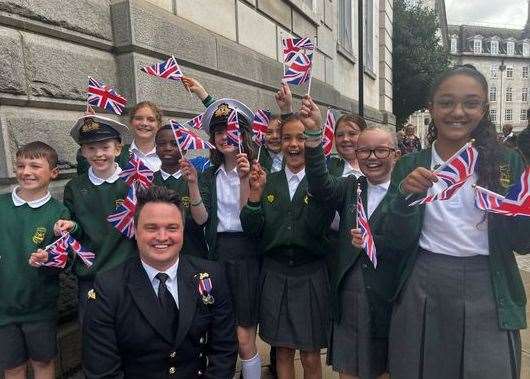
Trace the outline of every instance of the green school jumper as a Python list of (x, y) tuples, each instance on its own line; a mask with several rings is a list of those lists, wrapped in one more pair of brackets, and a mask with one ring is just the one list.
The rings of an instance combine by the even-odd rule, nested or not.
[(69, 212), (61, 203), (52, 198), (44, 204), (37, 208), (31, 208), (27, 203), (16, 207), (13, 202), (11, 193), (0, 195), (0, 327), (11, 323), (55, 320), (57, 316), (57, 303), (59, 291), (59, 269), (48, 267), (35, 268), (28, 264), (29, 256), (39, 248), (43, 248), (52, 243), (57, 239), (53, 232), (53, 226), (58, 219), (69, 219)]
[(154, 184), (168, 188), (176, 192), (179, 196), (181, 200), (181, 205), (184, 212), (185, 221), (184, 236), (184, 242), (181, 252), (182, 254), (191, 255), (203, 258), (207, 258), (207, 249), (204, 237), (204, 229), (202, 226), (198, 226), (193, 220), (190, 210), (190, 200), (188, 188), (188, 184), (182, 176), (177, 179), (171, 175), (165, 180), (164, 180), (160, 171), (159, 171), (154, 174)]
[[(527, 220), (488, 213), (489, 256), (488, 256), (494, 295), (497, 307), (497, 312), (500, 329), (509, 330), (526, 328), (526, 297), (523, 284), (513, 252), (516, 248), (513, 241), (527, 241), (529, 229)], [(417, 167), (431, 168), (431, 148), (423, 150), (400, 157), (393, 172), (391, 184), (387, 195), (390, 199), (390, 214), (387, 218), (387, 232), (393, 236), (392, 240), (398, 249), (408, 252), (400, 268), (396, 297), (412, 272), (418, 253), (419, 240), (423, 224), (425, 205), (409, 207), (410, 202), (398, 190), (398, 186), (405, 177)], [(501, 185), (505, 188), (519, 180), (523, 167), (521, 157), (513, 150), (503, 147), (503, 158), (501, 164)], [(523, 254), (529, 251), (519, 251)]]
[(114, 212), (116, 207), (126, 196), (128, 187), (120, 178), (113, 183), (105, 182), (97, 186), (92, 183), (86, 173), (74, 178), (65, 185), (63, 202), (70, 211), (73, 220), (77, 222), (79, 227), (79, 242), (96, 255), (93, 266), (89, 269), (78, 259), (73, 270), (80, 280), (92, 281), (97, 273), (109, 270), (117, 266), (136, 254), (136, 244), (134, 239), (127, 239), (107, 221), (107, 217)]

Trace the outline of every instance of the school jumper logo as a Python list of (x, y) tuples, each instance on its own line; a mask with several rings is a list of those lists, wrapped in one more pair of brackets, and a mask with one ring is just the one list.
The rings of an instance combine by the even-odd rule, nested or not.
[(268, 194), (266, 198), (268, 202), (272, 204), (274, 202), (275, 198), (276, 197), (272, 194)]
[(46, 228), (42, 227), (37, 227), (34, 234), (32, 238), (33, 243), (37, 245), (39, 245), (44, 241), (46, 233)]
[(188, 208), (189, 208), (190, 204), (190, 197), (186, 196), (182, 196), (181, 199), (181, 203), (183, 207)]

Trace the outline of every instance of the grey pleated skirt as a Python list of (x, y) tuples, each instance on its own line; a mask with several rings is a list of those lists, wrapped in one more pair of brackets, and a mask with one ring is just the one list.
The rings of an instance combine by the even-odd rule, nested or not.
[(307, 351), (317, 351), (327, 346), (327, 339), (330, 318), (329, 311), (329, 282), (326, 263), (324, 259), (289, 269), (286, 265), (272, 261), (271, 258), (266, 257), (263, 265), (260, 282), (259, 331), (260, 337), (271, 346), (287, 347)]
[(218, 233), (216, 244), (216, 250), (219, 258), (218, 261), (224, 265), (234, 308), (237, 325), (247, 327), (256, 326), (258, 321), (258, 312), (260, 263), (260, 259), (256, 244), (252, 240), (242, 233)]
[(519, 379), (521, 352), (520, 336), (519, 331), (500, 330), (491, 280), (488, 257), (484, 256), (466, 257), (462, 258), (420, 251), (414, 268), (393, 309), (389, 343), (389, 366), (392, 379)]
[(371, 338), (371, 323), (368, 300), (366, 293), (360, 264), (356, 264), (345, 276), (340, 296), (340, 300), (342, 304), (342, 313), (340, 322), (334, 321), (331, 326), (331, 336), (327, 354), (327, 363), (332, 366), (334, 371), (360, 377), (362, 379), (374, 379), (387, 371), (388, 345), (388, 338)]

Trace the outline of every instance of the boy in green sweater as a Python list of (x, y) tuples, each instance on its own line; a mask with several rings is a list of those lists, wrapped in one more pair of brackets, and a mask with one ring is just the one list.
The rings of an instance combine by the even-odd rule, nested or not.
[[(90, 165), (88, 172), (74, 178), (66, 184), (64, 191), (64, 203), (71, 213), (73, 219), (80, 226), (76, 237), (81, 244), (96, 254), (93, 266), (88, 268), (78, 260), (74, 266), (74, 271), (78, 278), (79, 310), (79, 319), (82, 320), (87, 301), (95, 275), (99, 272), (105, 271), (115, 267), (136, 254), (135, 243), (124, 236), (107, 221), (107, 217), (114, 212), (117, 205), (123, 202), (128, 190), (127, 184), (119, 176), (121, 169), (115, 161), (121, 151), (121, 135), (128, 130), (126, 126), (112, 119), (93, 115), (88, 115), (80, 118), (73, 127), (70, 133), (72, 137), (81, 147), (81, 152)], [(55, 225), (59, 230), (71, 232), (75, 224), (71, 221), (61, 220)]]
[(30, 142), (18, 150), (16, 156), (16, 176), (18, 184), (11, 193), (0, 195), (0, 286), (0, 371), (5, 368), (4, 375), (6, 379), (26, 378), (26, 365), (30, 363), (36, 378), (54, 378), (54, 359), (57, 353), (56, 335), (57, 302), (59, 290), (59, 270), (47, 267), (31, 267), (28, 262), (33, 263), (36, 257), (48, 254), (42, 249), (55, 241), (54, 224), (58, 219), (69, 219), (69, 212), (61, 203), (51, 197), (48, 187), (50, 182), (58, 176), (57, 155), (54, 149), (42, 142)]

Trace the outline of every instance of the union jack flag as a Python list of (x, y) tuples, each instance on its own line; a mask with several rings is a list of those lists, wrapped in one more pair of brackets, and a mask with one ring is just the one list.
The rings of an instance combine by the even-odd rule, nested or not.
[(127, 103), (127, 99), (117, 93), (116, 90), (89, 76), (89, 81), (87, 90), (88, 96), (87, 100), (88, 104), (102, 108), (112, 112), (116, 114), (121, 115)]
[(68, 233), (65, 239), (66, 242), (77, 256), (80, 258), (87, 267), (91, 267), (95, 258), (95, 254), (92, 252), (87, 250), (74, 238)]
[(445, 187), (443, 190), (438, 193), (429, 195), (413, 202), (408, 206), (411, 206), (431, 203), (437, 200), (448, 200), (462, 187), (469, 177), (473, 174), (478, 157), (478, 153), (471, 143), (467, 143), (456, 153), (450, 158), (443, 165), (433, 172)]
[(283, 82), (288, 83), (295, 85), (302, 85), (308, 81), (311, 75), (312, 62), (313, 52), (311, 51), (307, 53), (300, 52), (296, 55), (288, 65), (284, 65), (284, 73)]
[(324, 128), (323, 141), (323, 148), (325, 156), (329, 156), (332, 152), (334, 136), (335, 122), (335, 117), (331, 109), (327, 110), (326, 120)]
[(227, 121), (227, 128), (226, 128), (228, 143), (235, 146), (240, 146), (240, 131), (237, 110), (233, 109), (231, 112)]
[(204, 116), (204, 113), (201, 113), (190, 120), (186, 122), (187, 125), (195, 129), (201, 129), (202, 127), (202, 120)]
[(475, 186), (475, 204), (479, 209), (494, 213), (510, 216), (525, 216), (530, 217), (530, 196), (528, 190), (530, 186), (530, 170), (528, 167), (521, 177), (520, 181), (512, 186), (509, 190), (506, 196), (500, 195), (479, 186)]
[(180, 68), (175, 58), (173, 56), (168, 59), (164, 61), (156, 63), (156, 64), (140, 68), (140, 70), (146, 73), (151, 76), (155, 76), (160, 77), (164, 79), (176, 80), (180, 80), (183, 76), (182, 70)]
[(130, 239), (134, 236), (135, 232), (134, 225), (134, 216), (136, 209), (137, 200), (136, 193), (136, 187), (133, 183), (129, 188), (127, 195), (123, 202), (116, 207), (116, 212), (108, 216), (107, 219), (117, 230), (125, 236)]
[(374, 240), (369, 223), (362, 201), (361, 190), (362, 189), (358, 188), (357, 195), (357, 218), (358, 226), (361, 232), (363, 248), (375, 269), (377, 266), (377, 260), (376, 249)]
[(253, 139), (258, 145), (262, 145), (265, 141), (266, 134), (271, 115), (271, 111), (259, 109), (255, 113), (252, 127), (253, 133)]
[(210, 149), (215, 149), (214, 145), (207, 141), (203, 139), (195, 132), (181, 125), (175, 120), (170, 120), (170, 122), (175, 138), (179, 145), (182, 150)]
[(68, 254), (68, 246), (65, 239), (65, 236), (62, 236), (54, 242), (46, 247), (45, 249), (48, 253), (48, 258), (47, 262), (43, 263), (42, 266), (61, 268), (64, 268), (67, 262)]
[(302, 50), (306, 49), (307, 50), (314, 50), (315, 46), (309, 38), (305, 37), (301, 38), (283, 37), (282, 40), (284, 60), (284, 64), (288, 64), (295, 55)]
[(134, 182), (138, 182), (140, 186), (146, 189), (150, 187), (154, 179), (154, 174), (142, 161), (137, 155), (133, 153), (130, 157), (129, 161), (125, 167), (119, 175), (130, 187)]

